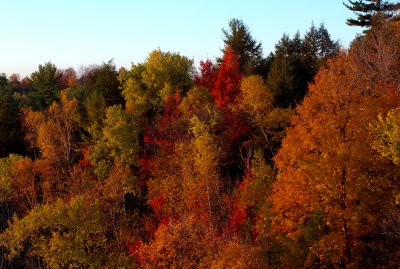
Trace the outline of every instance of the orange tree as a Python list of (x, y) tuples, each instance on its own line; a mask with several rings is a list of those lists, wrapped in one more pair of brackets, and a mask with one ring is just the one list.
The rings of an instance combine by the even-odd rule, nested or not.
[(303, 103), (297, 107), (297, 116), (292, 118), (291, 124), (280, 150), (274, 160), (279, 171), (272, 195), (273, 209), (275, 213), (275, 230), (282, 232), (299, 246), (295, 256), (302, 257), (300, 266), (310, 266), (314, 264), (335, 264), (341, 267), (356, 263), (362, 259), (363, 246), (361, 238), (367, 236), (374, 228), (377, 222), (377, 212), (393, 201), (388, 191), (393, 187), (390, 164), (381, 159), (372, 148), (373, 136), (368, 128), (368, 123), (382, 111), (397, 106), (398, 98), (387, 98), (395, 94), (388, 85), (377, 89), (378, 84), (368, 85), (349, 55), (342, 53), (318, 73)]

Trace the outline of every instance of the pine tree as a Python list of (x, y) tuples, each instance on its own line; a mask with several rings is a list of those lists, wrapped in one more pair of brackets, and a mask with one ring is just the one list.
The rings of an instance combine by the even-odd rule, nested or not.
[(223, 29), (225, 48), (226, 47), (232, 48), (237, 55), (239, 60), (240, 70), (243, 73), (247, 75), (253, 74), (257, 74), (264, 75), (261, 73), (264, 73), (265, 61), (262, 56), (262, 46), (261, 42), (257, 42), (251, 35), (249, 28), (244, 24), (242, 20), (236, 19), (232, 19), (229, 23), (229, 30)]
[(399, 21), (398, 12), (400, 9), (400, 3), (390, 3), (389, 1), (379, 0), (363, 0), (353, 1), (349, 0), (349, 4), (343, 3), (347, 8), (355, 13), (357, 17), (355, 20), (351, 18), (347, 20), (347, 24), (351, 26), (356, 26), (365, 27), (369, 28), (374, 25), (379, 25), (382, 21), (394, 19)]

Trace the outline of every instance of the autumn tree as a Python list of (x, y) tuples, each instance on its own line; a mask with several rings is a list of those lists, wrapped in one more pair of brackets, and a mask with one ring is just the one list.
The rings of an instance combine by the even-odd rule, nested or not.
[(163, 102), (168, 96), (177, 90), (182, 94), (191, 88), (194, 71), (193, 62), (186, 57), (182, 56), (178, 53), (164, 52), (158, 49), (151, 52), (146, 60), (143, 64), (133, 65), (130, 71), (124, 73), (119, 77), (122, 85), (122, 94), (125, 98), (127, 110), (139, 116), (143, 116), (147, 114), (154, 115), (162, 110)]
[(266, 148), (271, 158), (276, 152), (284, 135), (285, 128), (289, 126), (289, 117), (292, 111), (291, 109), (274, 108), (274, 100), (272, 94), (265, 84), (263, 80), (260, 76), (252, 75), (253, 76), (246, 77), (241, 80), (240, 92), (238, 96), (238, 108), (241, 113), (244, 113), (251, 125), (255, 127), (258, 132), (254, 132), (254, 134), (259, 133), (260, 139), (255, 136), (255, 144), (266, 146)]
[(29, 109), (23, 110), (23, 124), (26, 134), (26, 139), (32, 149), (39, 149), (42, 157), (49, 159), (60, 164), (71, 163), (74, 159), (76, 153), (77, 141), (76, 135), (77, 127), (77, 99), (69, 99), (64, 92), (61, 97), (61, 104), (54, 103), (48, 108), (46, 112), (36, 112)]
[[(175, 267), (200, 268), (209, 268), (218, 247), (218, 240), (216, 236), (221, 228), (223, 213), (223, 205), (220, 198), (221, 192), (221, 186), (218, 169), (218, 150), (214, 136), (211, 131), (215, 123), (215, 118), (211, 114), (206, 122), (202, 121), (194, 114), (190, 120), (190, 136), (173, 146), (171, 156), (164, 160), (160, 160), (164, 165), (157, 164), (157, 159), (153, 161), (151, 165), (155, 165), (151, 179), (148, 183), (149, 193), (149, 202), (159, 219), (160, 223), (156, 230), (154, 239), (147, 244), (143, 245), (139, 251), (139, 263), (145, 268), (156, 268), (160, 267), (171, 268)], [(189, 109), (187, 102), (183, 107)]]
[(379, 83), (382, 84), (390, 84), (397, 83), (400, 69), (399, 66), (400, 53), (399, 49), (400, 39), (400, 32), (397, 23), (389, 22), (384, 24), (383, 24), (378, 28), (372, 28), (362, 36), (359, 37), (352, 42), (350, 50), (357, 65), (360, 70), (363, 70), (364, 77), (369, 80), (373, 84)]
[(184, 218), (181, 222), (166, 224), (162, 224), (156, 232), (154, 240), (149, 244), (142, 245), (137, 252), (137, 258), (140, 268), (210, 268), (215, 256), (218, 251), (218, 239), (200, 224), (197, 221), (194, 217)]
[(204, 61), (200, 61), (200, 74), (195, 75), (195, 83), (200, 86), (204, 87), (210, 90), (212, 90), (214, 86), (215, 82), (217, 78), (217, 73), (218, 69), (216, 65), (215, 65), (209, 60)]
[[(110, 251), (110, 249), (107, 245), (107, 231), (103, 226), (106, 219), (102, 211), (100, 204), (92, 202), (86, 198), (79, 196), (66, 203), (60, 200), (53, 204), (48, 204), (34, 208), (27, 216), (22, 218), (14, 217), (9, 228), (5, 232), (0, 235), (1, 241), (0, 245), (7, 250), (7, 258), (11, 260), (16, 258), (21, 255), (26, 257), (25, 259), (39, 267), (44, 264), (50, 268), (58, 268), (67, 266), (84, 267), (122, 266)], [(125, 266), (129, 258), (125, 256)], [(41, 241), (36, 239), (41, 237)]]
[(100, 130), (100, 131), (92, 129), (93, 143), (90, 147), (89, 159), (93, 162), (95, 174), (100, 178), (104, 178), (110, 175), (111, 170), (116, 162), (121, 162), (124, 164), (133, 166), (137, 164), (138, 144), (138, 135), (141, 129), (136, 127), (136, 122), (132, 115), (123, 110), (121, 105), (116, 106), (111, 106), (106, 109), (104, 123)]
[(360, 262), (364, 255), (361, 239), (373, 230), (376, 225), (374, 216), (393, 201), (391, 195), (387, 195), (392, 187), (391, 172), (385, 177), (389, 164), (381, 161), (371, 148), (373, 138), (368, 128), (369, 121), (378, 115), (378, 111), (398, 105), (396, 101), (389, 98), (392, 90), (382, 88), (378, 98), (372, 97), (367, 90), (366, 81), (361, 79), (359, 72), (350, 56), (342, 54), (331, 62), (318, 73), (308, 95), (297, 109), (298, 116), (293, 119), (281, 149), (274, 159), (279, 170), (278, 179), (274, 185), (274, 191), (272, 195), (273, 210), (276, 214), (276, 229), (281, 231), (298, 243), (303, 239), (308, 227), (319, 227), (311, 223), (318, 215), (327, 226), (324, 232), (313, 231), (320, 236), (316, 236), (308, 244), (309, 253), (305, 253), (304, 262), (332, 264), (342, 267)]

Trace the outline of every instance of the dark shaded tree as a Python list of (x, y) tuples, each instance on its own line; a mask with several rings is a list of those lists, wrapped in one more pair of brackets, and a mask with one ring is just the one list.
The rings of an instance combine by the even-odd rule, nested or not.
[(0, 157), (8, 156), (9, 153), (22, 153), (22, 137), (20, 133), (21, 126), (19, 118), (19, 105), (17, 101), (13, 96), (13, 91), (10, 83), (7, 78), (5, 74), (0, 74)]
[(266, 65), (266, 61), (263, 57), (262, 46), (261, 42), (257, 42), (251, 35), (249, 28), (244, 24), (242, 20), (236, 19), (232, 19), (229, 23), (229, 28), (222, 30), (224, 35), (223, 40), (225, 44), (225, 47), (229, 47), (232, 48), (238, 57), (241, 72), (247, 75), (254, 74), (264, 75), (265, 77), (266, 71), (265, 69)]
[(299, 32), (295, 34), (292, 38), (285, 34), (280, 40), (276, 46), (276, 50), (274, 56), (270, 58), (272, 61), (267, 80), (267, 84), (273, 94), (277, 106), (285, 108), (298, 104), (303, 98), (307, 91), (308, 83), (311, 82), (320, 67), (325, 64), (327, 59), (337, 54), (339, 50), (338, 41), (332, 40), (329, 33), (322, 22), (318, 29), (312, 24), (308, 32), (302, 38)]
[(347, 24), (351, 26), (357, 26), (370, 28), (371, 26), (379, 24), (383, 21), (388, 20), (399, 20), (398, 13), (400, 8), (400, 4), (395, 2), (391, 2), (383, 0), (361, 0), (353, 1), (349, 0), (348, 3), (343, 3), (348, 9), (354, 12), (357, 17), (356, 19), (347, 19)]

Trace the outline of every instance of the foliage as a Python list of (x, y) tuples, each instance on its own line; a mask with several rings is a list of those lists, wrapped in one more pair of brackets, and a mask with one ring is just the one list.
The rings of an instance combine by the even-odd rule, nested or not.
[[(399, 118), (400, 30), (396, 17), (384, 19), (354, 40), (348, 52), (339, 49), (338, 42), (333, 40), (323, 24), (312, 26), (304, 35), (283, 36), (267, 59), (263, 58), (261, 44), (252, 37), (249, 28), (240, 20), (234, 18), (223, 32), (223, 58), (201, 61), (197, 72), (192, 60), (177, 53), (153, 50), (143, 62), (118, 70), (112, 61), (81, 68), (78, 73), (71, 68), (59, 70), (51, 63), (44, 64), (28, 78), (0, 74), (0, 158), (0, 194), (0, 268), (336, 268), (395, 268), (399, 261), (400, 147)], [(373, 17), (375, 5), (387, 5), (384, 1), (349, 1)], [(397, 3), (389, 13), (397, 16)]]
[[(28, 215), (23, 218), (14, 217), (9, 228), (0, 236), (1, 246), (5, 247), (9, 250), (7, 256), (10, 260), (25, 255), (32, 257), (40, 257), (51, 268), (62, 268), (67, 267), (76, 268), (87, 267), (94, 268), (107, 265), (111, 257), (106, 248), (107, 238), (102, 224), (104, 218), (99, 204), (86, 201), (81, 197), (76, 197), (66, 204), (60, 200), (51, 205), (47, 204), (42, 206), (35, 207)], [(25, 254), (26, 248), (30, 249)]]
[(353, 1), (349, 0), (348, 3), (344, 3), (345, 7), (354, 12), (357, 17), (356, 19), (347, 19), (347, 24), (351, 26), (369, 27), (383, 23), (386, 20), (398, 20), (397, 16), (399, 8), (400, 8), (398, 3), (393, 3), (388, 1), (382, 0), (363, 0)]
[(359, 261), (362, 255), (361, 238), (373, 230), (376, 223), (374, 208), (382, 208), (393, 201), (393, 196), (387, 194), (394, 186), (390, 175), (384, 177), (385, 166), (371, 149), (372, 137), (367, 127), (370, 119), (377, 116), (377, 110), (397, 106), (396, 102), (391, 101), (387, 103), (385, 95), (390, 93), (389, 89), (381, 89), (381, 98), (371, 98), (365, 90), (365, 82), (360, 79), (349, 55), (341, 55), (319, 72), (310, 88), (310, 92), (297, 109), (298, 114), (292, 121), (292, 126), (288, 131), (282, 147), (274, 159), (279, 170), (278, 179), (274, 185), (274, 192), (271, 198), (273, 202), (273, 209), (276, 214), (276, 228), (291, 238), (297, 240), (305, 231), (300, 226), (307, 222), (310, 215), (318, 209), (322, 211), (329, 233), (324, 235), (309, 247), (319, 254), (319, 262), (327, 262), (341, 266)]
[(39, 65), (38, 70), (31, 74), (30, 78), (33, 86), (35, 90), (36, 90), (38, 94), (36, 97), (40, 103), (41, 107), (45, 107), (52, 103), (56, 99), (59, 90), (58, 83), (62, 75), (57, 69), (55, 65), (48, 61), (47, 63)]
[(241, 73), (248, 75), (254, 74), (265, 75), (265, 61), (262, 56), (262, 47), (261, 43), (254, 40), (252, 36), (248, 27), (244, 24), (242, 20), (237, 19), (233, 19), (229, 21), (229, 30), (223, 29), (224, 38), (223, 39), (226, 47), (232, 48), (238, 57), (240, 69)]
[(234, 102), (239, 91), (239, 85), (241, 77), (239, 66), (238, 58), (236, 54), (232, 48), (228, 47), (225, 50), (221, 65), (219, 66), (217, 78), (215, 82), (215, 85), (211, 92), (217, 106), (220, 107), (225, 107), (229, 104)]
[(270, 67), (270, 71), (268, 75), (267, 84), (273, 95), (277, 106), (284, 108), (300, 103), (307, 91), (308, 82), (311, 82), (317, 71), (326, 61), (330, 57), (336, 55), (339, 49), (338, 42), (333, 41), (322, 23), (317, 30), (313, 24), (302, 39), (298, 31), (292, 38), (285, 34), (276, 45), (275, 55)]

